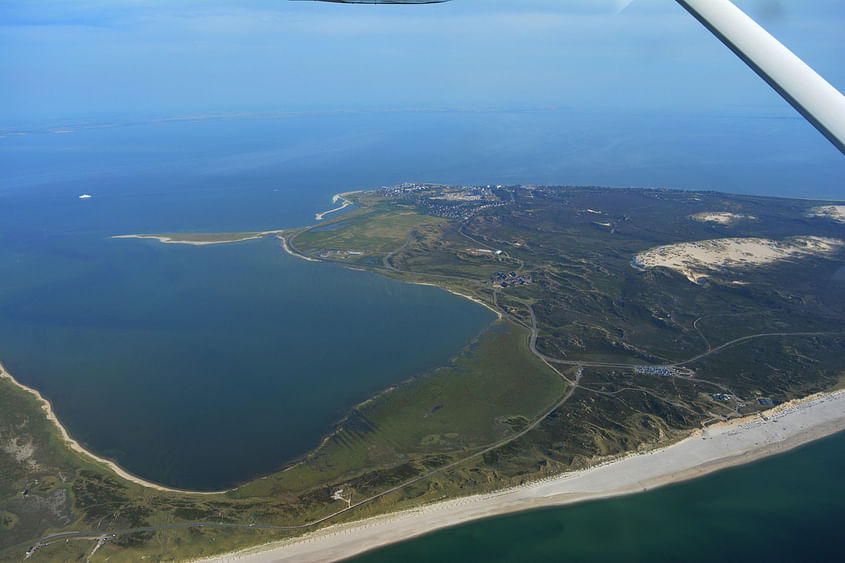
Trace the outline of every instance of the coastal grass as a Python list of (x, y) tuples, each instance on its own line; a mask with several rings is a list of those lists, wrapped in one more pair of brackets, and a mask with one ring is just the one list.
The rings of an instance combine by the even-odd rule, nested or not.
[(530, 353), (526, 344), (529, 335), (527, 330), (507, 321), (500, 321), (497, 326), (484, 335), (468, 352), (431, 376), (422, 378), (366, 405), (363, 411), (370, 420), (381, 421), (379, 428), (391, 436), (401, 437), (400, 447), (409, 451), (430, 453), (454, 450), (458, 447), (468, 449), (504, 438), (519, 428), (517, 421), (534, 420), (538, 414), (551, 407), (564, 394), (565, 384), (559, 376)]
[[(414, 229), (443, 222), (444, 219), (421, 214), (413, 208), (394, 208), (386, 209), (382, 206), (374, 209), (360, 209), (344, 215), (334, 222), (344, 221), (344, 226), (335, 230), (319, 230), (309, 229), (297, 235), (290, 241), (297, 249), (310, 255), (315, 255), (329, 250), (351, 252), (361, 252), (367, 255), (385, 256), (403, 246)], [(334, 223), (328, 222), (319, 226), (325, 227)]]
[[(462, 222), (432, 216), (407, 201), (366, 192), (350, 196), (357, 208), (318, 225), (322, 228), (287, 233), (293, 250), (315, 258), (351, 262), (405, 282), (433, 284), (474, 299), (504, 315), (447, 365), (390, 388), (350, 410), (316, 449), (282, 470), (222, 494), (202, 495), (151, 490), (121, 478), (89, 458), (67, 448), (32, 396), (3, 379), (0, 386), (0, 545), (6, 546), (62, 529), (101, 530), (197, 521), (292, 525), (331, 515), (347, 504), (331, 497), (340, 488), (356, 502), (426, 474), (430, 476), (331, 520), (341, 522), (474, 493), (490, 491), (581, 468), (628, 452), (668, 444), (707, 424), (757, 414), (766, 408), (761, 398), (777, 403), (842, 386), (845, 368), (845, 286), (841, 281), (843, 254), (778, 263), (764, 268), (714, 271), (706, 284), (697, 285), (669, 269), (635, 270), (630, 257), (658, 245), (735, 236), (774, 238), (808, 235), (845, 238), (842, 224), (805, 217), (815, 203), (703, 192), (508, 187), (510, 205), (481, 210)], [(92, 560), (182, 559), (227, 551), (293, 535), (246, 530), (171, 530), (132, 535), (101, 546)], [(689, 219), (695, 213), (720, 211), (751, 214), (759, 219), (717, 226)], [(33, 560), (74, 560), (86, 542), (43, 548)], [(633, 366), (683, 363), (694, 375), (672, 376), (634, 371)], [(489, 278), (498, 271), (526, 274), (530, 284), (495, 288)], [(189, 243), (225, 242), (234, 235), (171, 235)], [(537, 351), (550, 357), (559, 375), (530, 351), (531, 326), (537, 326)], [(529, 432), (509, 442), (569, 392), (568, 399)], [(493, 443), (501, 446), (472, 458)], [(578, 381), (574, 389), (559, 374)], [(482, 253), (478, 249), (502, 250), (502, 254)], [(762, 337), (731, 343), (750, 334)]]
[(563, 396), (564, 384), (560, 377), (527, 351), (528, 330), (502, 320), (448, 365), (388, 390), (355, 408), (323, 444), (298, 464), (285, 471), (247, 485), (234, 493), (239, 497), (265, 493), (269, 491), (289, 493), (330, 480), (350, 479), (374, 468), (397, 467), (414, 455), (428, 463), (451, 461), (453, 455), (485, 446), (516, 432), (521, 421), (533, 420)]
[[(38, 457), (39, 474), (27, 469), (27, 461), (2, 456), (4, 474), (20, 476), (14, 483), (8, 482), (0, 507), (9, 519), (24, 520), (0, 535), (4, 546), (69, 527), (93, 531), (203, 521), (288, 525), (304, 523), (334, 512), (343, 505), (329, 498), (336, 488), (344, 487), (357, 498), (373, 494), (458, 459), (468, 451), (515, 433), (526, 420), (532, 420), (560, 396), (563, 386), (559, 377), (526, 350), (527, 331), (516, 325), (503, 322), (475, 342), (450, 365), (389, 390), (353, 410), (334, 435), (328, 437), (317, 450), (287, 470), (219, 495), (199, 495), (150, 490), (112, 474), (108, 469), (67, 448), (41, 412), (35, 398), (3, 379), (4, 420), (0, 436), (10, 436), (15, 427), (33, 428), (32, 436), (18, 429), (13, 431), (20, 444), (36, 443), (50, 459)], [(96, 557), (120, 561), (144, 555), (154, 558), (180, 554), (209, 554), (263, 542), (267, 536), (248, 530), (183, 530), (142, 533), (118, 538), (99, 547)], [(28, 513), (17, 500), (22, 495), (28, 479), (55, 485), (58, 476), (64, 479), (61, 511), (42, 502), (31, 502), (32, 524), (26, 526)], [(80, 554), (86, 543), (81, 539), (64, 546), (41, 547), (41, 555), (61, 559), (66, 554)], [(29, 498), (46, 498), (53, 488), (31, 490)], [(386, 510), (391, 501), (379, 501), (376, 505)], [(54, 525), (42, 527), (54, 512)], [(406, 495), (397, 495), (398, 501), (407, 502)]]

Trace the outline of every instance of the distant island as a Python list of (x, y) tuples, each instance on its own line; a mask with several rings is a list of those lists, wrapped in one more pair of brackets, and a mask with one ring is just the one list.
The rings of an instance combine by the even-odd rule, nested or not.
[(455, 186), (410, 182), (382, 189), (338, 194), (335, 208), (317, 215), (314, 227), (248, 233), (140, 234), (115, 236), (203, 246), (278, 236), (281, 250), (305, 260), (340, 264), (412, 283), (435, 285), (495, 310), (500, 319), (449, 364), (384, 391), (350, 410), (331, 435), (286, 469), (225, 492), (206, 494), (155, 488), (71, 445), (45, 401), (3, 372), (0, 400), (0, 471), (7, 475), (0, 498), (0, 556), (58, 559), (124, 560), (207, 557), (267, 544), (275, 557), (324, 559), (342, 557), (445, 525), (502, 512), (633, 492), (772, 454), (845, 428), (845, 207), (838, 203), (671, 190), (528, 186)]

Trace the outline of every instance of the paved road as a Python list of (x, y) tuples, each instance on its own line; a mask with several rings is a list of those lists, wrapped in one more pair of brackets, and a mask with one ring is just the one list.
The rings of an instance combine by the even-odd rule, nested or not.
[[(62, 539), (87, 539), (101, 541), (120, 536), (146, 532), (154, 532), (173, 529), (198, 528), (215, 528), (248, 529), (279, 531), (298, 531), (315, 527), (366, 504), (458, 466), (518, 440), (534, 429), (551, 414), (565, 404), (579, 386), (584, 367), (634, 368), (636, 364), (566, 360), (549, 357), (536, 350), (536, 342), (538, 333), (536, 316), (531, 306), (527, 305), (531, 318), (529, 347), (532, 353), (559, 375), (568, 385), (566, 391), (560, 400), (521, 431), (458, 460), (352, 504), (329, 515), (301, 525), (283, 526), (210, 522), (192, 522), (149, 527), (133, 528), (106, 532), (100, 531), (75, 531), (49, 535), (38, 540), (17, 545), (0, 551), (0, 558), (31, 547), (37, 547)], [(697, 361), (741, 343), (759, 338), (780, 337), (821, 336), (845, 336), (845, 332), (795, 332), (793, 333), (762, 333), (738, 338), (714, 348), (710, 348), (709, 341), (707, 351), (684, 361), (657, 367), (680, 367)], [(578, 366), (574, 381), (568, 378), (552, 364)], [(289, 247), (296, 252), (291, 243), (295, 235), (288, 240)], [(392, 265), (385, 259), (386, 268), (392, 269)], [(507, 312), (503, 311), (504, 315), (514, 320)], [(475, 281), (461, 278), (464, 281)]]
[(678, 363), (670, 364), (665, 367), (674, 367), (683, 366), (695, 362), (725, 349), (744, 342), (760, 338), (781, 337), (802, 337), (825, 336), (845, 336), (845, 332), (781, 332), (779, 333), (762, 333), (738, 338), (711, 349), (690, 359)]
[(100, 541), (110, 538), (138, 533), (190, 528), (213, 528), (248, 529), (279, 531), (295, 531), (313, 528), (354, 509), (436, 475), (454, 468), (470, 460), (475, 459), (519, 439), (535, 428), (548, 416), (563, 405), (572, 396), (583, 371), (579, 369), (576, 375), (575, 385), (570, 385), (564, 396), (541, 416), (518, 433), (484, 448), (470, 455), (352, 504), (325, 517), (300, 525), (284, 526), (206, 522), (193, 522), (156, 526), (132, 528), (107, 532), (99, 531), (73, 531), (49, 535), (32, 542), (28, 542), (0, 551), (1, 557), (32, 547), (36, 549), (57, 540), (74, 538)]

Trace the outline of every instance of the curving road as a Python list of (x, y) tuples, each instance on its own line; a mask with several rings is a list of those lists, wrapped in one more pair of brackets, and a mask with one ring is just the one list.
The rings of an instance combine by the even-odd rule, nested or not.
[[(270, 531), (298, 531), (314, 528), (352, 510), (463, 464), (520, 439), (533, 430), (555, 411), (564, 405), (578, 388), (597, 393), (603, 392), (579, 385), (585, 367), (595, 367), (632, 369), (639, 364), (566, 360), (546, 356), (536, 349), (538, 330), (536, 316), (532, 307), (526, 304), (531, 320), (529, 346), (532, 353), (567, 383), (567, 389), (558, 401), (530, 424), (515, 434), (485, 447), (467, 456), (352, 504), (331, 514), (304, 524), (287, 526), (209, 522), (191, 522), (109, 531), (72, 531), (48, 535), (39, 539), (0, 550), (0, 558), (30, 547), (31, 551), (47, 545), (51, 542), (64, 539), (76, 539), (103, 542), (115, 537), (139, 533), (191, 528), (211, 528), (252, 529)], [(797, 332), (763, 333), (737, 338), (714, 348), (699, 331), (709, 347), (707, 351), (684, 361), (651, 367), (678, 367), (693, 363), (741, 343), (760, 338), (781, 337), (845, 336), (845, 332)], [(574, 380), (570, 379), (552, 364), (570, 365), (578, 367)], [(493, 291), (494, 304), (506, 317), (519, 324), (523, 324), (502, 309), (497, 302), (497, 292)], [(384, 269), (394, 269), (388, 260), (396, 251), (384, 258)], [(292, 241), (300, 232), (291, 236), (287, 242), (293, 252), (299, 252), (292, 246)], [(685, 378), (711, 384), (727, 389), (722, 386), (702, 380)], [(412, 233), (409, 233), (403, 248), (408, 245)], [(462, 278), (457, 278), (466, 281), (478, 281)], [(455, 276), (435, 276), (450, 278)]]

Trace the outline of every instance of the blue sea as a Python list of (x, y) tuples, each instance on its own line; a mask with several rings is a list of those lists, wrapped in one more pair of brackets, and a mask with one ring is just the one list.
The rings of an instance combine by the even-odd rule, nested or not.
[(801, 119), (790, 115), (667, 115), (663, 113), (584, 112), (559, 108), (486, 112), (453, 110), (220, 116), (200, 119), (112, 120), (6, 129), (0, 141), (0, 359), (18, 379), (42, 391), (75, 438), (137, 475), (163, 484), (194, 489), (225, 488), (281, 467), (312, 448), (352, 406), (384, 388), (442, 364), (472, 341), (493, 319), (489, 310), (435, 288), (406, 285), (371, 274), (291, 258), (271, 239), (205, 247), (166, 245), (146, 240), (114, 240), (113, 235), (137, 233), (252, 231), (308, 225), (331, 204), (331, 194), (413, 180), (447, 183), (652, 186), (842, 200), (845, 172), (842, 156)]

